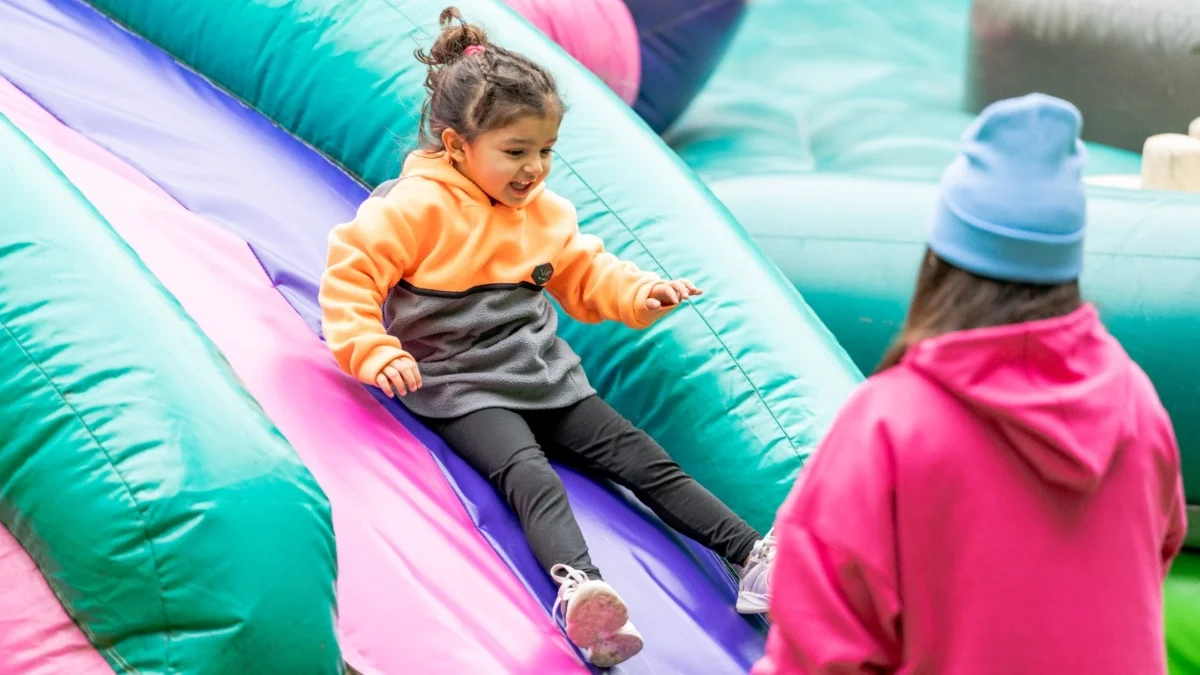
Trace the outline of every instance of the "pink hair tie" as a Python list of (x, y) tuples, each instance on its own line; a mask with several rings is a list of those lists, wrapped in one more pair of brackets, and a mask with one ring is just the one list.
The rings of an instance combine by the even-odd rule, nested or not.
[(483, 53), (486, 49), (481, 45), (471, 45), (464, 49), (463, 56), (468, 57), (478, 54)]

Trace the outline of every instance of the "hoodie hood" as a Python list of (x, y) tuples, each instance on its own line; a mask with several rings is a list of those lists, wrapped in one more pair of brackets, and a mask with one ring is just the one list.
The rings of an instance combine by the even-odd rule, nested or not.
[(993, 423), (1015, 451), (1021, 454), (1046, 481), (1072, 490), (1090, 492), (1100, 483), (1122, 443), (1132, 432), (1138, 409), (1134, 397), (1132, 364), (1121, 346), (1104, 328), (1093, 305), (1088, 304), (1064, 317), (992, 328), (961, 331), (921, 341), (909, 349), (902, 362), (931, 379)]
[[(409, 154), (404, 163), (401, 174), (402, 178), (419, 177), (438, 182), (448, 186), (468, 200), (484, 206), (492, 206), (502, 208), (512, 208), (495, 201), (476, 184), (456, 169), (451, 163), (447, 153), (432, 153), (424, 151), (417, 151)], [(533, 188), (521, 208), (527, 207), (542, 195), (545, 189), (544, 180)]]

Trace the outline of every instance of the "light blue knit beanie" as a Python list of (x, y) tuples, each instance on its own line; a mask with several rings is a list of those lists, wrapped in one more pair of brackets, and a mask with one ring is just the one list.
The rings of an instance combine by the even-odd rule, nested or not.
[(1086, 208), (1081, 176), (1087, 153), (1080, 138), (1082, 115), (1070, 102), (1041, 94), (1030, 95), (999, 101), (986, 108), (964, 134), (961, 152), (942, 175), (938, 205), (927, 244), (942, 259), (975, 274), (997, 280), (1039, 284), (1057, 284), (1076, 279), (1082, 271)]

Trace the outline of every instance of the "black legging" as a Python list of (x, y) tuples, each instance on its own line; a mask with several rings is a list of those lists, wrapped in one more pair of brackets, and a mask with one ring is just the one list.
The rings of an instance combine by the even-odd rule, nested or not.
[(626, 420), (596, 395), (566, 408), (542, 411), (514, 411), (497, 408), (480, 410), (458, 418), (425, 420), (461, 457), (492, 482), (516, 512), (537, 559), (547, 571), (558, 562), (569, 565), (596, 579), (600, 578), (569, 505), (563, 483), (551, 467), (547, 457), (571, 464), (593, 475), (609, 479), (629, 489), (670, 527), (711, 549), (734, 564), (743, 564), (760, 535), (679, 467), (651, 437)]

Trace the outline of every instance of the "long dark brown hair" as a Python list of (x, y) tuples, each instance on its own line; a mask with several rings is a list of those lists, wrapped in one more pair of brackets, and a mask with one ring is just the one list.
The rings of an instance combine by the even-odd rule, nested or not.
[(1042, 285), (999, 281), (979, 276), (951, 264), (927, 248), (904, 325), (898, 337), (885, 353), (875, 372), (880, 372), (898, 364), (910, 346), (922, 340), (955, 331), (998, 326), (1063, 316), (1079, 308), (1083, 302), (1078, 280), (1055, 285)]

